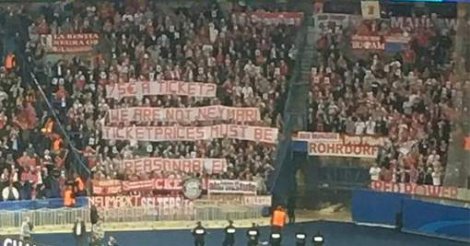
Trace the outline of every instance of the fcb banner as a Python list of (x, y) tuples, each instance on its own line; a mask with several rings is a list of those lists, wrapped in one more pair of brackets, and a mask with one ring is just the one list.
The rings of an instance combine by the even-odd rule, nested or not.
[(381, 51), (385, 50), (385, 40), (383, 37), (379, 36), (373, 36), (353, 35), (351, 38), (351, 43), (352, 49), (359, 50)]
[(192, 173), (201, 173), (218, 174), (226, 171), (227, 163), (226, 159), (181, 159), (159, 158), (148, 158), (143, 158), (128, 160), (121, 160), (121, 167), (132, 171), (137, 173), (157, 171), (180, 171)]
[(257, 187), (257, 186), (256, 182), (251, 181), (229, 180), (209, 180), (207, 186), (207, 190), (209, 194), (233, 194), (252, 195), (256, 195)]
[(276, 128), (252, 126), (220, 124), (220, 125), (197, 127), (172, 126), (166, 127), (139, 127), (135, 126), (129, 127), (103, 127), (102, 129), (103, 139), (110, 140), (122, 140), (145, 141), (155, 142), (172, 141), (189, 141), (208, 140), (221, 138), (225, 138), (252, 141), (263, 143), (274, 144), (277, 142), (278, 136), (278, 129)]
[(167, 80), (165, 81), (142, 81), (119, 84), (107, 85), (106, 88), (106, 97), (118, 99), (125, 97), (138, 97), (160, 95), (171, 95), (180, 96), (199, 97), (214, 98), (216, 95), (217, 85), (208, 83), (189, 82), (179, 81)]
[(303, 12), (272, 12), (260, 11), (258, 12), (253, 12), (248, 14), (244, 13), (236, 13), (232, 15), (232, 19), (234, 23), (242, 25), (252, 23), (261, 23), (267, 25), (275, 25), (280, 24), (289, 25), (293, 25), (297, 26), (301, 24), (304, 16)]
[(89, 52), (93, 51), (94, 46), (99, 43), (99, 35), (96, 33), (79, 33), (75, 34), (53, 34), (41, 35), (42, 43), (48, 53), (78, 53)]
[(187, 108), (169, 108), (147, 107), (135, 107), (116, 109), (112, 109), (108, 111), (108, 117), (109, 123), (134, 122), (192, 122), (196, 121), (231, 120), (235, 122), (254, 122), (262, 120), (261, 119), (259, 108), (231, 107), (216, 105), (218, 106), (211, 106)]

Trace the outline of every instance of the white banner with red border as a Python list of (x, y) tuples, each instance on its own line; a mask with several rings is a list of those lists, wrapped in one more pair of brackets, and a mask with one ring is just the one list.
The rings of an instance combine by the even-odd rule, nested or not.
[(259, 108), (249, 107), (232, 107), (217, 105), (215, 106), (196, 107), (188, 108), (170, 108), (148, 107), (135, 107), (116, 109), (112, 109), (108, 111), (108, 119), (109, 123), (134, 122), (187, 122), (220, 120), (238, 122), (255, 122), (261, 120), (260, 112)]
[(227, 167), (227, 163), (226, 159), (202, 158), (183, 159), (181, 158), (174, 159), (170, 158), (154, 158), (149, 157), (145, 158), (141, 158), (122, 160), (120, 164), (122, 168), (138, 173), (148, 173), (154, 171), (158, 172), (163, 171), (179, 171), (187, 173), (203, 173), (216, 174), (223, 173)]
[(230, 180), (209, 180), (207, 186), (208, 195), (209, 194), (231, 194), (252, 195), (256, 195), (257, 187), (257, 183), (252, 181)]
[(139, 81), (119, 84), (107, 85), (106, 88), (106, 97), (118, 99), (125, 97), (141, 97), (145, 96), (168, 95), (213, 98), (216, 96), (217, 85), (209, 83), (189, 82), (169, 80), (163, 81)]
[(278, 139), (278, 128), (227, 124), (221, 124), (219, 125), (196, 127), (173, 126), (165, 127), (140, 127), (136, 126), (128, 127), (108, 127), (106, 126), (102, 128), (103, 139), (110, 140), (122, 140), (145, 141), (155, 142), (172, 141), (189, 141), (208, 140), (222, 138), (226, 138), (251, 141), (270, 144), (275, 144)]

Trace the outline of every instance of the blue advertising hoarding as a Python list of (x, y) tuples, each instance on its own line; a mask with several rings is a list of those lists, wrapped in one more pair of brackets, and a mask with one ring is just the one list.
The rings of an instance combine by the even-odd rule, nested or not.
[[(40, 209), (44, 208), (51, 209), (64, 207), (64, 201), (60, 197), (56, 199), (52, 199), (32, 200), (6, 201), (0, 202), (0, 211), (3, 210), (15, 211), (16, 210), (29, 210)], [(76, 207), (84, 207), (88, 206), (89, 202), (88, 197), (76, 197)]]
[(381, 225), (388, 225), (392, 226), (396, 225), (396, 215), (401, 212), (403, 230), (430, 235), (467, 240), (470, 240), (470, 208), (452, 206), (412, 199), (410, 195), (395, 193), (383, 192), (379, 192), (368, 190), (357, 190), (353, 192), (352, 207), (352, 217), (354, 222), (363, 223), (369, 223)]

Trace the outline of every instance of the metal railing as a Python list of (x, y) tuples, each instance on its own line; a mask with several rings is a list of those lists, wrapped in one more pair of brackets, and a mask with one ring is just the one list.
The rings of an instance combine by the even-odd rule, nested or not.
[[(122, 208), (100, 209), (99, 214), (105, 223), (134, 222), (176, 221), (198, 220), (200, 221), (221, 220), (225, 220), (229, 219), (233, 220), (254, 219), (262, 218), (263, 206), (254, 206), (214, 205), (210, 206), (206, 205), (201, 206), (197, 205), (189, 205), (191, 206), (166, 207), (140, 207)], [(0, 211), (0, 228), (10, 228), (15, 227), (19, 228), (22, 222), (28, 217), (35, 226), (56, 226), (73, 224), (77, 218), (81, 218), (88, 223), (90, 219), (90, 212), (89, 208), (62, 208), (58, 209), (44, 209), (32, 210), (10, 211)]]

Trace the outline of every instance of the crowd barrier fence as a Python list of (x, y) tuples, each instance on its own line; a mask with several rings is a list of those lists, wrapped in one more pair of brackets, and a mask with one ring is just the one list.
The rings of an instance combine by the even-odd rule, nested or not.
[[(108, 208), (98, 209), (100, 217), (102, 218), (104, 223), (133, 222), (175, 221), (182, 221), (195, 220), (199, 221), (222, 220), (233, 220), (256, 219), (262, 218), (263, 206), (207, 205), (185, 205), (170, 207), (157, 206), (153, 207)], [(83, 207), (81, 208), (64, 208), (50, 209), (44, 208), (32, 210), (0, 211), (0, 228), (20, 227), (21, 223), (28, 217), (35, 226), (57, 226), (73, 224), (78, 217), (89, 223), (90, 219), (90, 207)]]

